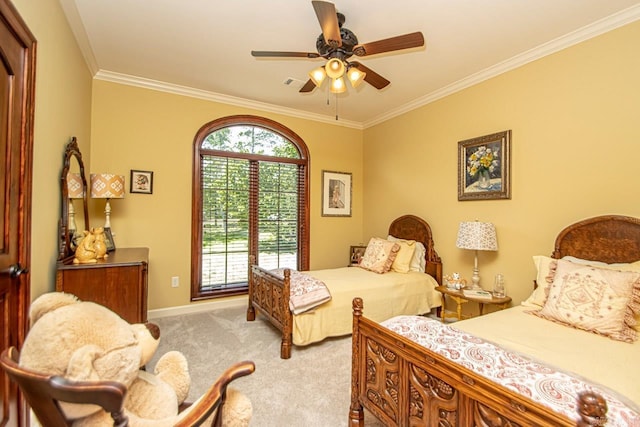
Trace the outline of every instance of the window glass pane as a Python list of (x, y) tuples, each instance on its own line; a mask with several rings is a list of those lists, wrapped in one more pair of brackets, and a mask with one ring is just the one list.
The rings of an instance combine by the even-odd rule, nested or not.
[(202, 175), (203, 223), (202, 272), (201, 288), (206, 289), (213, 287), (223, 288), (241, 282), (246, 283), (248, 272), (247, 268), (249, 233), (248, 208), (248, 177), (249, 161), (242, 159), (211, 157), (204, 157), (201, 165)]
[[(259, 245), (259, 265), (265, 268), (281, 268), (285, 267), (296, 268), (297, 264), (298, 241), (297, 228), (298, 221), (297, 214), (298, 195), (296, 191), (298, 178), (296, 165), (260, 162), (260, 175), (259, 221), (258, 226), (260, 234)], [(292, 193), (284, 192), (288, 189), (293, 189)]]
[(256, 154), (289, 158), (300, 158), (300, 155), (296, 147), (289, 141), (278, 134), (266, 129), (249, 125), (236, 125), (217, 130), (208, 135), (201, 144), (202, 149), (227, 151), (239, 153)]

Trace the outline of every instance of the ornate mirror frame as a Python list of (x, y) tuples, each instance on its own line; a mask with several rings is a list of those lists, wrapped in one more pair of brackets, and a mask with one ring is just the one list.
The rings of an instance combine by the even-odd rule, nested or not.
[(67, 145), (65, 149), (63, 161), (63, 166), (60, 179), (61, 187), (61, 217), (59, 223), (59, 255), (58, 259), (61, 260), (74, 255), (75, 250), (72, 237), (69, 232), (69, 192), (67, 180), (67, 176), (71, 168), (73, 158), (78, 164), (79, 172), (84, 190), (83, 193), (83, 203), (84, 225), (85, 230), (89, 230), (88, 193), (88, 189), (85, 175), (84, 166), (81, 153), (78, 146), (76, 137), (72, 137), (71, 141)]

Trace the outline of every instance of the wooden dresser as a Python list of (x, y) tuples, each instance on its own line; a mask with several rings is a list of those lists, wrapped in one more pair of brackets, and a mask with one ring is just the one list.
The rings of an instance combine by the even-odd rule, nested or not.
[(73, 294), (83, 301), (92, 301), (108, 307), (130, 323), (145, 323), (147, 319), (148, 265), (149, 248), (119, 248), (109, 254), (106, 260), (100, 260), (95, 264), (83, 264), (73, 265), (72, 258), (57, 262), (56, 290)]

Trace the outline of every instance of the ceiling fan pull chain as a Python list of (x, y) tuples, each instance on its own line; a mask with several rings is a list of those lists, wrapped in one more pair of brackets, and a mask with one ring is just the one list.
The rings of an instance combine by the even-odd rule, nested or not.
[(335, 97), (335, 109), (336, 111), (335, 120), (338, 121), (338, 95), (336, 92)]

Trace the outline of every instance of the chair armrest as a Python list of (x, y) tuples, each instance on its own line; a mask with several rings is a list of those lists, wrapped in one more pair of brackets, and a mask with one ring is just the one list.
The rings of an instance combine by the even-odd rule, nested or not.
[(232, 365), (224, 371), (212, 386), (199, 398), (185, 409), (180, 419), (174, 426), (179, 427), (198, 426), (208, 419), (216, 409), (218, 409), (217, 418), (220, 413), (220, 408), (224, 403), (227, 387), (231, 382), (241, 377), (249, 375), (255, 371), (255, 364), (250, 361), (243, 361)]

